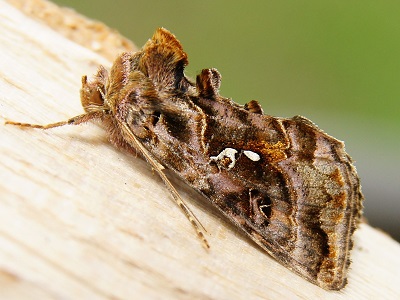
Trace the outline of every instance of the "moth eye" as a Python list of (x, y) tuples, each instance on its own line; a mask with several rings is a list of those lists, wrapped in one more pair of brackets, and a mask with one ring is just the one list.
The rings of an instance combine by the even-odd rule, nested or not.
[(269, 219), (271, 218), (272, 210), (272, 204), (270, 198), (265, 196), (264, 198), (260, 199), (258, 205), (260, 213), (267, 219)]

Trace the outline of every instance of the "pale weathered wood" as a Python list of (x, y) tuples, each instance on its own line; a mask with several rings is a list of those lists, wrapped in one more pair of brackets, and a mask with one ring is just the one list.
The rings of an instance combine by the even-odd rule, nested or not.
[(108, 59), (113, 60), (115, 56), (124, 51), (128, 51), (137, 50), (136, 46), (129, 40), (121, 35), (115, 30), (111, 29), (102, 23), (85, 17), (71, 9), (66, 7), (60, 7), (53, 3), (46, 0), (5, 0), (10, 4), (16, 7), (28, 16), (42, 23), (55, 30), (69, 39), (95, 52)]
[[(142, 160), (117, 151), (107, 141), (104, 131), (97, 125), (67, 126), (49, 131), (25, 130), (1, 124), (0, 155), (0, 298), (5, 299), (287, 299), (394, 299), (400, 297), (400, 245), (383, 233), (363, 224), (355, 234), (355, 248), (352, 254), (353, 263), (349, 275), (349, 285), (340, 292), (327, 292), (309, 283), (281, 266), (229, 223), (198, 194), (173, 178), (181, 194), (207, 229), (211, 249), (206, 251), (183, 215), (173, 202), (161, 181)], [(0, 114), (10, 119), (27, 122), (44, 123), (62, 120), (82, 112), (79, 99), (80, 77), (84, 74), (92, 74), (99, 63), (110, 67), (110, 62), (58, 34), (44, 25), (32, 20), (4, 2), (0, 0)]]

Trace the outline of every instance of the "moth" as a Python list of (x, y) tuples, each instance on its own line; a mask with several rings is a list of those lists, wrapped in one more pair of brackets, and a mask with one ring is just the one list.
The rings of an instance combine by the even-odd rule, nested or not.
[(346, 285), (346, 276), (350, 262), (350, 251), (353, 245), (352, 236), (361, 216), (363, 196), (361, 192), (359, 178), (343, 143), (325, 133), (305, 117), (282, 118), (265, 115), (259, 103), (253, 100), (243, 106), (219, 95), (221, 76), (217, 69), (203, 69), (194, 83), (184, 75), (184, 69), (188, 62), (187, 55), (174, 35), (160, 27), (140, 51), (133, 53), (123, 53), (115, 61), (109, 73), (103, 66), (93, 78), (82, 77), (81, 101), (85, 112), (66, 121), (45, 125), (40, 125), (7, 121), (6, 123), (24, 127), (46, 129), (66, 125), (75, 125), (98, 119), (107, 129), (110, 142), (118, 148), (141, 155), (159, 175), (177, 203), (191, 222), (205, 246), (209, 247), (201, 224), (183, 201), (162, 170), (166, 168), (172, 170), (189, 185), (202, 194), (229, 219), (274, 258), (289, 269), (322, 288), (337, 290)]

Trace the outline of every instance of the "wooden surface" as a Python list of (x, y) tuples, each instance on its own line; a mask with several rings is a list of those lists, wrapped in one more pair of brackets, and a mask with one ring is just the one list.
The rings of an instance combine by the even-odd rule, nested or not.
[[(400, 245), (385, 234), (364, 224), (355, 234), (355, 244), (347, 287), (338, 292), (328, 292), (304, 280), (277, 263), (227, 221), (200, 196), (172, 176), (172, 181), (206, 228), (211, 249), (206, 252), (186, 219), (172, 200), (162, 183), (145, 162), (113, 148), (108, 142), (104, 131), (98, 125), (67, 126), (49, 131), (25, 130), (1, 124), (0, 156), (0, 299), (383, 299), (400, 298)], [(41, 23), (33, 20), (5, 2), (0, 0), (0, 115), (9, 119), (25, 122), (46, 123), (62, 120), (81, 113), (79, 94), (81, 75), (94, 73), (99, 63), (110, 67), (110, 62), (87, 49), (67, 39)]]
[(120, 52), (127, 51), (138, 50), (132, 42), (104, 24), (98, 21), (92, 20), (81, 15), (69, 8), (65, 7), (60, 7), (53, 3), (46, 0), (7, 0), (7, 3), (11, 4), (28, 16), (41, 23), (46, 25), (69, 39), (93, 51), (112, 61)]

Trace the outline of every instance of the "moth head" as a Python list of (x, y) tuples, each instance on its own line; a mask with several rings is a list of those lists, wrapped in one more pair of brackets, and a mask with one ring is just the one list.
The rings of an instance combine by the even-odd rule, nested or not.
[(104, 105), (105, 86), (108, 75), (107, 71), (104, 67), (100, 66), (95, 76), (88, 80), (87, 76), (82, 76), (82, 87), (80, 91), (81, 98), (81, 102), (83, 107), (86, 112), (97, 110), (97, 111), (103, 109)]

